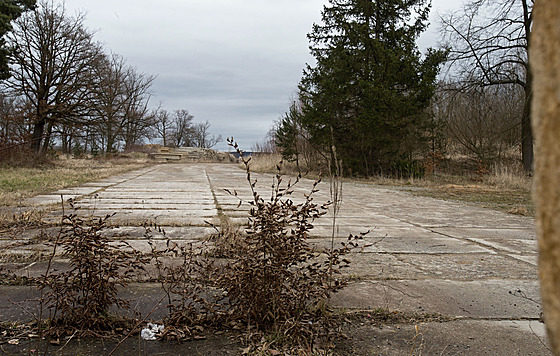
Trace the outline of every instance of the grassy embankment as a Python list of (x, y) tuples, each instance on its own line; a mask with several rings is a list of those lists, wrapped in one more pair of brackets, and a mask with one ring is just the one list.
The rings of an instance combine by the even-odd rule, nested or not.
[(64, 188), (78, 186), (87, 182), (93, 181), (147, 166), (151, 164), (147, 158), (137, 158), (95, 159), (59, 159), (53, 160), (48, 163), (32, 167), (17, 167), (5, 165), (0, 167), (0, 206), (19, 206), (25, 198), (58, 190)]
[[(343, 180), (347, 182), (357, 181), (364, 183), (408, 191), (416, 195), (431, 197), (439, 199), (460, 201), (513, 214), (528, 216), (534, 216), (534, 208), (532, 200), (532, 178), (527, 176), (520, 167), (514, 164), (510, 165), (494, 165), (487, 172), (465, 171), (453, 174), (441, 172), (427, 175), (422, 179), (398, 179), (383, 177), (376, 177), (365, 179), (358, 179), (350, 178)], [(251, 161), (251, 169), (258, 172), (276, 172), (276, 166), (281, 159), (279, 155), (254, 156)], [(297, 174), (296, 165), (287, 161), (284, 165), (287, 174)], [(311, 171), (307, 176), (311, 178), (316, 178), (318, 174)]]

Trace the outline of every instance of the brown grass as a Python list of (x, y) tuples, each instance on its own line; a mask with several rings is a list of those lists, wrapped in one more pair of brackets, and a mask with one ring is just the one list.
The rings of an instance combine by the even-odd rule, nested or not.
[[(463, 171), (453, 170), (456, 174), (437, 174), (427, 176), (421, 179), (399, 179), (380, 176), (364, 179), (357, 179), (345, 178), (344, 181), (357, 181), (371, 184), (395, 187), (399, 189), (410, 190), (413, 194), (447, 200), (453, 200), (465, 202), (518, 215), (533, 216), (534, 212), (531, 193), (532, 189), (532, 178), (525, 173), (517, 160), (510, 160), (510, 163), (503, 163), (495, 164), (487, 170), (480, 172), (463, 167)], [(253, 156), (251, 163), (251, 171), (276, 173), (276, 166), (281, 159), (279, 154)], [(297, 175), (298, 170), (293, 162), (284, 162), (283, 171), (287, 174)], [(309, 172), (307, 177), (317, 177), (319, 172)], [(462, 156), (459, 161), (465, 160)]]
[(69, 187), (78, 186), (87, 182), (105, 178), (117, 174), (144, 167), (152, 163), (146, 158), (120, 158), (116, 159), (55, 159), (50, 164), (37, 167), (24, 167), (0, 166), (0, 206), (12, 206), (20, 204), (26, 198)]
[[(282, 173), (288, 175), (292, 175), (296, 176), (300, 173), (310, 178), (317, 178), (320, 172), (312, 171), (309, 166), (308, 168), (302, 159), (299, 163), (299, 169), (296, 162), (287, 161), (283, 160), (281, 153), (274, 153), (270, 154), (261, 154), (253, 155), (249, 163), (250, 168), (252, 172), (263, 173), (278, 173), (277, 167), (280, 161), (282, 164)], [(245, 169), (244, 164), (240, 164), (241, 168)]]
[(526, 191), (530, 192), (532, 188), (532, 178), (525, 173), (520, 165), (495, 164), (491, 169), (490, 174), (484, 177), (484, 182), (491, 186), (502, 188)]
[[(252, 156), (249, 162), (249, 165), (252, 172), (277, 172), (277, 166), (280, 161), (282, 161), (282, 156), (278, 153), (273, 153), (269, 154), (256, 154)], [(293, 168), (291, 162), (284, 162), (284, 168), (289, 168), (293, 169), (297, 167), (294, 162)], [(245, 169), (245, 165), (241, 162), (238, 164), (241, 168)]]
[(534, 208), (532, 200), (532, 178), (525, 173), (522, 168), (515, 165), (506, 165), (502, 164), (494, 166), (484, 174), (453, 175), (449, 174), (438, 174), (421, 179), (404, 179), (377, 178), (369, 179), (368, 182), (380, 185), (391, 186), (410, 191), (415, 195), (431, 197), (438, 199), (460, 201), (517, 215), (534, 216)]

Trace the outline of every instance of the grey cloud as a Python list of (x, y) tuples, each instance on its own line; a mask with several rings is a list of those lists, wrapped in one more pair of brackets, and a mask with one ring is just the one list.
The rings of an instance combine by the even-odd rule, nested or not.
[[(80, 9), (88, 11), (86, 23), (93, 29), (99, 29), (96, 37), (112, 51), (123, 56), (140, 71), (158, 76), (151, 90), (155, 93), (151, 104), (157, 106), (161, 100), (167, 110), (187, 109), (200, 121), (211, 121), (211, 131), (226, 136), (235, 136), (244, 147), (248, 148), (263, 138), (272, 124), (289, 107), (289, 100), (294, 94), (306, 63), (313, 60), (309, 53), (306, 35), (311, 30), (313, 22), (320, 22), (322, 8), (329, 0), (161, 0), (73, 0), (66, 3), (68, 10)], [(447, 0), (434, 0), (434, 7), (450, 7)]]

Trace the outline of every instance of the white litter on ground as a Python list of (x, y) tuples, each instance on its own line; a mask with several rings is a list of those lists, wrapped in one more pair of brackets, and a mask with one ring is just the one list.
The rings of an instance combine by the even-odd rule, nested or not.
[(150, 341), (156, 340), (157, 339), (156, 335), (159, 333), (163, 332), (164, 328), (164, 325), (160, 325), (156, 324), (148, 323), (146, 328), (142, 329), (141, 333), (141, 337), (145, 340)]

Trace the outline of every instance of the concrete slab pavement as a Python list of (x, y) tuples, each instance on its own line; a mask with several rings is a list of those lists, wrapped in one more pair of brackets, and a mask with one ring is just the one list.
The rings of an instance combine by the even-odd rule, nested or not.
[[(510, 349), (503, 344), (489, 345), (486, 335), (475, 333), (490, 329), (497, 334), (507, 334), (509, 342), (521, 348), (530, 342), (536, 355), (547, 355), (546, 340), (540, 320), (540, 303), (536, 263), (537, 249), (533, 219), (504, 213), (457, 202), (414, 196), (408, 192), (361, 183), (345, 183), (334, 238), (335, 244), (344, 241), (348, 235), (372, 230), (364, 243), (372, 245), (351, 253), (351, 266), (345, 273), (350, 279), (349, 285), (331, 300), (334, 305), (350, 309), (386, 308), (405, 312), (440, 313), (455, 321), (430, 325), (434, 340), (452, 345), (466, 328), (472, 331), (471, 347), (463, 350), (465, 355), (477, 355), (480, 350), (492, 350), (497, 354)], [(214, 232), (205, 221), (218, 224), (226, 218), (235, 223), (244, 224), (249, 207), (246, 202), (252, 198), (245, 172), (234, 164), (192, 164), (159, 165), (68, 191), (82, 209), (83, 214), (99, 216), (115, 212), (119, 227), (107, 232), (144, 248), (142, 222), (157, 221), (175, 241), (205, 238)], [(331, 246), (332, 221), (326, 216), (315, 222), (311, 242), (320, 246)], [(257, 191), (265, 198), (269, 197), (274, 176), (266, 174), (255, 174)], [(294, 201), (302, 201), (314, 182), (303, 178), (292, 194)], [(330, 201), (328, 182), (322, 182), (315, 196), (315, 203)], [(60, 191), (50, 195), (31, 199), (30, 204), (60, 200)], [(29, 243), (12, 251), (31, 251), (33, 245), (31, 238), (22, 236), (21, 241)], [(0, 239), (9, 253), (13, 237)], [(60, 216), (61, 212), (54, 208), (50, 218)], [(228, 194), (224, 189), (237, 192), (238, 198)], [(237, 208), (239, 197), (245, 202)], [(377, 341), (370, 340), (373, 348)], [(385, 349), (384, 354), (394, 354)]]

